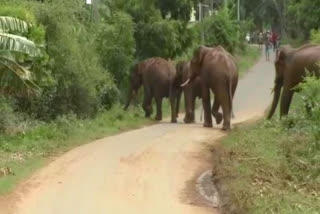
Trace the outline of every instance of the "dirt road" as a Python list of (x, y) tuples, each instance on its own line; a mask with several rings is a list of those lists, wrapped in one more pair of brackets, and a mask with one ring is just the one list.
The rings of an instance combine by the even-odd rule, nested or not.
[[(210, 153), (205, 149), (207, 144), (211, 144), (224, 135), (219, 126), (214, 129), (204, 129), (200, 123), (192, 125), (164, 123), (106, 138), (78, 148), (64, 155), (36, 174), (17, 190), (19, 194), (15, 210), (10, 213), (25, 214), (121, 214), (161, 214), (165, 213), (180, 214), (210, 214), (219, 212), (209, 206), (198, 196), (194, 186), (194, 179), (206, 170), (211, 168), (210, 161)], [(271, 100), (270, 88), (273, 84), (274, 69), (272, 63), (261, 60), (244, 79), (240, 81), (237, 94), (234, 102), (236, 118), (233, 122), (240, 122), (262, 114)]]

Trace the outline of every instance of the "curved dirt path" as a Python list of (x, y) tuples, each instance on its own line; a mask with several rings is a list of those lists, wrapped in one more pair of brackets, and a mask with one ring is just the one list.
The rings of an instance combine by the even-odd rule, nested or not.
[[(180, 214), (206, 214), (219, 213), (215, 209), (210, 207), (195, 191), (195, 179), (202, 173), (212, 167), (210, 162), (211, 158), (207, 148), (208, 143), (214, 144), (217, 139), (225, 135), (218, 127), (214, 129), (204, 129), (200, 123), (192, 125), (163, 123), (107, 138), (82, 146), (71, 151), (56, 160), (40, 171), (19, 187), (15, 194), (17, 199), (14, 209), (8, 213), (25, 214), (87, 214), (91, 213), (98, 214), (161, 214), (165, 213)], [(234, 103), (236, 118), (233, 123), (244, 121), (257, 116), (261, 116), (271, 100), (270, 88), (273, 84), (274, 69), (271, 62), (265, 62), (262, 57), (258, 64), (252, 68), (250, 73), (240, 81)]]

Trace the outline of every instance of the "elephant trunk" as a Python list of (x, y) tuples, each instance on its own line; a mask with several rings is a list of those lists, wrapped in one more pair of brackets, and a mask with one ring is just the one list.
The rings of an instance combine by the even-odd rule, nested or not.
[(177, 94), (176, 103), (176, 111), (177, 119), (179, 117), (180, 105), (181, 98), (182, 92), (182, 91), (183, 90), (179, 89)]
[(190, 86), (189, 86), (185, 88), (184, 87), (185, 104), (185, 117), (184, 122), (189, 123), (194, 121), (194, 117), (193, 113), (194, 115), (192, 104), (193, 106), (192, 99), (192, 90)]
[(274, 95), (272, 105), (269, 113), (267, 119), (270, 120), (274, 114), (279, 101), (282, 85), (278, 83), (279, 84), (276, 84), (273, 90)]

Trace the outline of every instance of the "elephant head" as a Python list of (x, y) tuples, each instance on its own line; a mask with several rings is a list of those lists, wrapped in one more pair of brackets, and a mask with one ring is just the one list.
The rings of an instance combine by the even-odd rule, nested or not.
[(138, 91), (142, 84), (142, 79), (141, 66), (142, 65), (138, 64), (134, 66), (133, 66), (130, 73), (129, 82), (128, 99), (126, 104), (124, 108), (126, 110), (127, 110), (130, 104), (131, 100), (135, 97), (138, 92)]
[(274, 95), (272, 105), (270, 111), (268, 115), (268, 119), (271, 119), (275, 111), (279, 101), (282, 87), (283, 85), (283, 78), (286, 67), (286, 59), (289, 53), (289, 49), (285, 48), (282, 48), (278, 50), (276, 54), (275, 66), (276, 74), (275, 81), (275, 85), (273, 91)]
[(193, 57), (190, 63), (191, 72), (190, 73), (188, 76), (187, 80), (185, 81), (184, 82), (181, 86), (184, 87), (188, 85), (190, 81), (194, 80), (196, 77), (200, 75), (202, 65), (204, 61), (204, 59), (208, 53), (213, 50), (213, 48), (209, 48), (207, 47), (201, 46), (194, 51)]

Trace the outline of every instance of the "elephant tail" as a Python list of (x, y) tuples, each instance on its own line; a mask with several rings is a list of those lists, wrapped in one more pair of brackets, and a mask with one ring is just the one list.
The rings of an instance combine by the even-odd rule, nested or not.
[(233, 82), (232, 77), (230, 77), (228, 83), (228, 88), (229, 100), (230, 112), (230, 116), (231, 114), (233, 118), (234, 117), (233, 114), (233, 97), (232, 88), (233, 84), (232, 84)]

